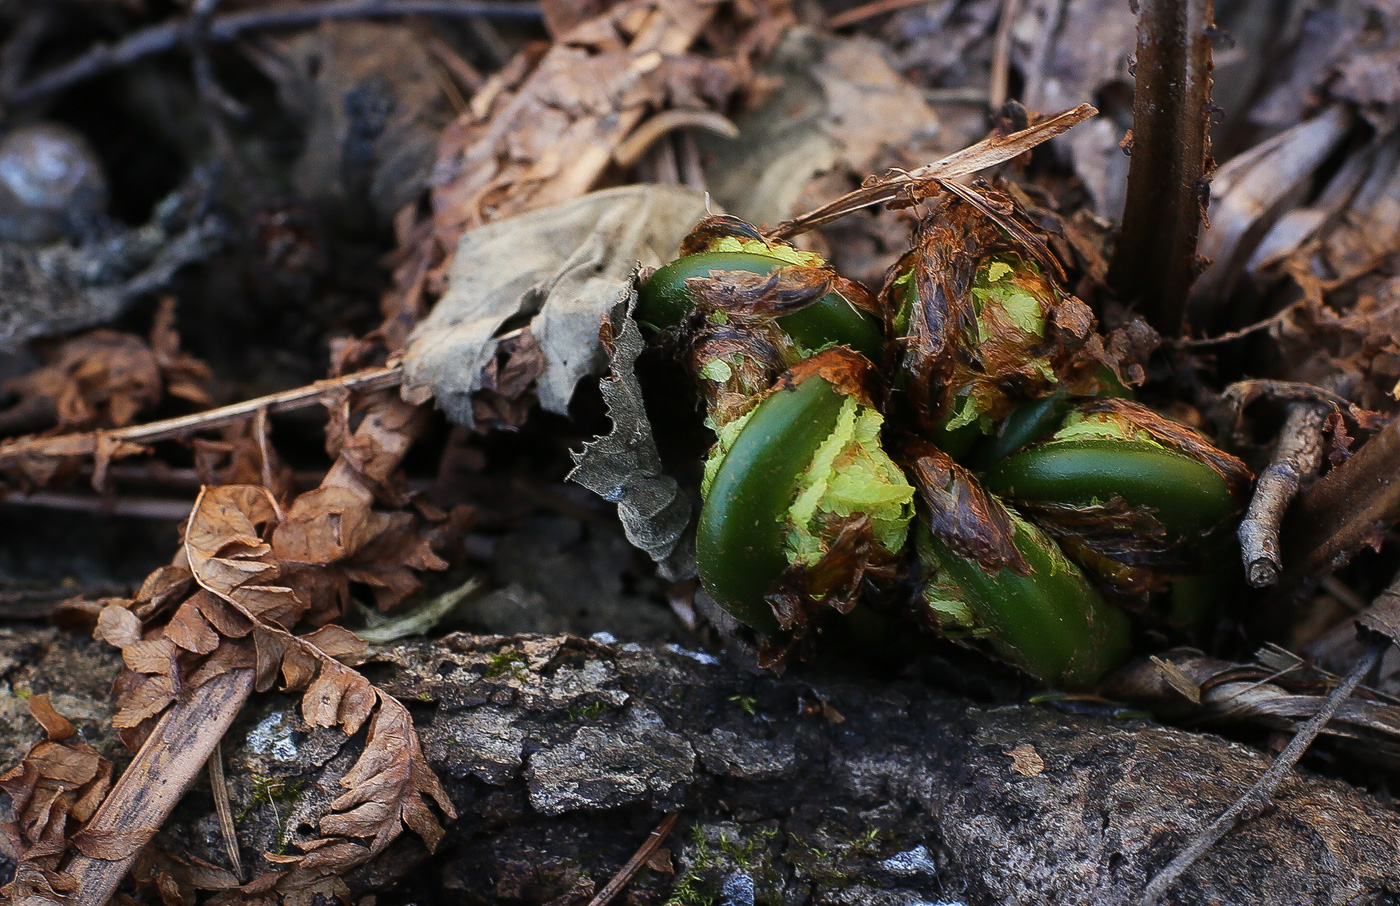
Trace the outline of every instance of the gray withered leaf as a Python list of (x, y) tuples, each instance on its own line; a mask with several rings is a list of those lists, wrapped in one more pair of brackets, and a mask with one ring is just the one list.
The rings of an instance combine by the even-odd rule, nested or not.
[(583, 450), (572, 454), (576, 465), (569, 479), (618, 504), (618, 513), (629, 541), (654, 559), (662, 576), (675, 582), (696, 575), (694, 536), (690, 530), (692, 503), (674, 479), (664, 473), (634, 366), (645, 345), (641, 332), (631, 315), (637, 300), (637, 280), (634, 272), (623, 295), (609, 312), (611, 373), (599, 382), (613, 425), (612, 432), (585, 444)]
[(658, 265), (672, 258), (684, 234), (706, 213), (704, 196), (677, 186), (637, 185), (593, 192), (573, 201), (507, 218), (466, 232), (461, 236), (448, 277), (448, 290), (410, 338), (404, 361), (405, 398), (419, 403), (433, 396), (452, 421), (474, 425), (472, 395), (483, 387), (483, 372), (495, 358), (501, 334), (526, 325), (546, 359), (536, 390), (542, 409), (564, 415), (579, 379), (605, 372), (608, 360), (597, 335), (600, 324), (624, 290), (635, 264)]

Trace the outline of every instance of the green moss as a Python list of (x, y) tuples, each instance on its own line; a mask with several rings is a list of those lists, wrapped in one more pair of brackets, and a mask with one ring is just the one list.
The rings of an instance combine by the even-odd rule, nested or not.
[(509, 652), (499, 652), (491, 655), (484, 676), (491, 678), (498, 677), (507, 673), (519, 675), (528, 659), (524, 653), (519, 651), (511, 651)]
[(600, 701), (595, 701), (583, 706), (571, 708), (568, 713), (571, 720), (579, 721), (596, 720), (608, 712), (608, 706)]
[(755, 716), (756, 712), (755, 708), (756, 700), (753, 696), (743, 695), (735, 695), (729, 697), (728, 701), (736, 703), (750, 716)]
[(776, 890), (781, 878), (768, 859), (778, 830), (771, 827), (759, 827), (748, 833), (729, 833), (721, 828), (709, 828), (715, 837), (714, 841), (705, 827), (697, 824), (691, 827), (686, 870), (676, 881), (664, 906), (713, 906), (721, 901), (721, 887), (724, 879), (738, 873), (747, 874), (755, 882), (755, 900), (760, 903), (774, 902)]
[(242, 824), (253, 811), (262, 806), (267, 806), (272, 810), (275, 827), (275, 837), (278, 842), (277, 854), (284, 854), (286, 847), (286, 821), (292, 809), (298, 801), (306, 781), (258, 776), (254, 776), (251, 782), (251, 797), (248, 803), (234, 819), (236, 824)]

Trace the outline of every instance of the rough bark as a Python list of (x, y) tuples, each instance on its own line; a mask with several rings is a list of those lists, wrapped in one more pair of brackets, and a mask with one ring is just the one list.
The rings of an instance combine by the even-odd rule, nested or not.
[[(666, 858), (652, 860), (616, 902), (660, 903), (677, 891), (679, 902), (889, 904), (958, 900), (967, 903), (1131, 903), (1195, 828), (1209, 821), (1265, 769), (1268, 759), (1245, 746), (1144, 722), (1072, 717), (1029, 705), (984, 709), (921, 684), (806, 672), (754, 675), (674, 647), (604, 644), (572, 637), (454, 637), (384, 649), (371, 675), (416, 709), (425, 748), (462, 814), (437, 857), (406, 837), (348, 881), (352, 888), (380, 890), (379, 902), (582, 903), (622, 865), (669, 809), (681, 812)], [(1304, 774), (1283, 784), (1274, 810), (1232, 832), (1183, 879), (1177, 902), (1370, 903), (1400, 879), (1400, 814), (1352, 786)], [(337, 788), (358, 744), (302, 723), (292, 698), (273, 695), (255, 700), (224, 742), (228, 781), (245, 863), (306, 834)], [(91, 642), (52, 632), (0, 631), (0, 767), (14, 763), (37, 735), (37, 726), (22, 718), (24, 693), (46, 692), (98, 744), (116, 658)], [(225, 863), (207, 784), (199, 785), (158, 840), (167, 850)]]

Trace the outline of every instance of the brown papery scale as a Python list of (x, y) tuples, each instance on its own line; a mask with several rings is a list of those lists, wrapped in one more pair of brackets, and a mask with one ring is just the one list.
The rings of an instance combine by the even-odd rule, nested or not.
[[(994, 422), (1003, 418), (1019, 403), (1061, 390), (1089, 396), (1096, 390), (1098, 369), (1111, 365), (1095, 335), (1093, 314), (1082, 301), (1059, 290), (1050, 277), (1059, 267), (1052, 261), (1037, 265), (1027, 258), (1027, 246), (1008, 232), (1005, 226), (1013, 221), (1018, 231), (1046, 235), (1028, 223), (1009, 197), (983, 192), (1011, 213), (998, 219), (958, 198), (948, 198), (920, 226), (913, 249), (894, 268), (882, 291), (888, 311), (899, 321), (907, 310), (907, 322), (896, 342), (902, 349), (906, 388), (920, 426), (926, 430), (943, 426), (961, 410), (970, 407), (971, 417)], [(912, 279), (918, 300), (911, 307), (904, 280)], [(1015, 311), (1000, 304), (1000, 298), (1011, 298), (1023, 307)]]

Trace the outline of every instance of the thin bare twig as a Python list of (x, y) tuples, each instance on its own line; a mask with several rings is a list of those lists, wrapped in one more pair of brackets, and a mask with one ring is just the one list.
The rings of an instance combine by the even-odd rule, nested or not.
[(1264, 379), (1247, 379), (1230, 384), (1221, 395), (1221, 404), (1225, 412), (1238, 414), (1243, 408), (1260, 399), (1267, 399), (1279, 402), (1313, 402), (1325, 404), (1338, 412), (1355, 416), (1355, 408), (1351, 402), (1333, 390), (1312, 383)]
[(1181, 348), (1199, 348), (1228, 343), (1240, 339), (1282, 323), (1299, 307), (1306, 301), (1300, 300), (1285, 307), (1275, 314), (1239, 329), (1212, 337), (1193, 338), (1178, 338), (1166, 341), (1171, 345)]
[(401, 367), (396, 365), (358, 372), (234, 404), (184, 416), (114, 430), (73, 433), (49, 437), (24, 437), (0, 443), (0, 467), (23, 459), (40, 457), (94, 455), (102, 443), (124, 443), (142, 445), (185, 437), (198, 431), (230, 425), (256, 416), (261, 411), (272, 413), (296, 410), (316, 405), (333, 393), (342, 390), (366, 392), (399, 386), (403, 377)]
[(682, 183), (697, 193), (703, 195), (708, 194), (708, 187), (703, 170), (700, 151), (693, 132), (686, 129), (678, 134), (676, 142)]
[(227, 120), (242, 121), (247, 117), (247, 110), (222, 88), (215, 73), (209, 37), (214, 14), (222, 0), (196, 0), (191, 10), (188, 43), (195, 86), (204, 115), (205, 125), (218, 158), (236, 183), (247, 184), (247, 177)]
[(1002, 0), (1001, 8), (994, 40), (994, 49), (989, 86), (989, 106), (993, 111), (998, 110), (1006, 103), (1009, 81), (1011, 38), (1011, 26), (1019, 12), (1020, 0)]
[[(299, 4), (249, 10), (218, 17), (209, 22), (207, 41), (227, 44), (248, 31), (302, 27), (333, 19), (408, 16), (419, 15), (511, 18), (537, 22), (543, 17), (537, 3), (483, 0), (339, 0), (317, 4)], [(195, 24), (193, 17), (176, 21), (168, 21), (133, 33), (113, 44), (97, 45), (75, 59), (16, 87), (5, 100), (11, 105), (27, 104), (46, 97), (80, 82), (152, 55), (171, 51), (187, 44)]]
[(53, 510), (90, 513), (97, 515), (162, 520), (178, 522), (188, 518), (194, 495), (184, 499), (126, 495), (108, 496), (91, 493), (48, 491), (39, 490), (28, 493), (12, 493), (0, 500), (0, 506), (17, 505)]
[(589, 902), (587, 906), (605, 906), (612, 901), (634, 875), (646, 862), (670, 833), (678, 818), (679, 812), (670, 812), (651, 833), (631, 858), (596, 896)]
[(1329, 405), (1313, 402), (1299, 402), (1290, 406), (1271, 463), (1260, 475), (1247, 513), (1238, 530), (1248, 582), (1255, 587), (1265, 587), (1276, 583), (1282, 567), (1279, 543), (1280, 526), (1284, 513), (1298, 492), (1303, 480), (1315, 474), (1322, 463), (1322, 436), (1325, 420), (1331, 409)]
[(1300, 759), (1311, 743), (1363, 679), (1377, 664), (1391, 642), (1387, 640), (1372, 643), (1322, 703), (1315, 715), (1300, 727), (1288, 744), (1259, 779), (1208, 827), (1196, 835), (1191, 841), (1148, 885), (1140, 901), (1143, 906), (1155, 904), (1190, 867), (1238, 823), (1259, 816), (1271, 806), (1273, 793)]
[(817, 209), (782, 223), (767, 233), (772, 238), (790, 238), (867, 207), (909, 196), (913, 190), (944, 185), (1012, 159), (1079, 124), (1099, 112), (1092, 105), (1082, 104), (1077, 107), (1048, 117), (1026, 129), (1006, 135), (993, 135), (929, 165), (907, 172), (897, 172), (845, 195)]
[(868, 18), (932, 2), (932, 0), (874, 0), (874, 2), (867, 3), (850, 9), (830, 18), (827, 23), (829, 28), (834, 29), (846, 27)]
[(52, 22), (53, 8), (50, 4), (37, 4), (25, 10), (25, 15), (20, 16), (0, 53), (0, 97), (6, 97), (18, 85), (23, 72), (28, 66), (39, 46), (48, 35)]

